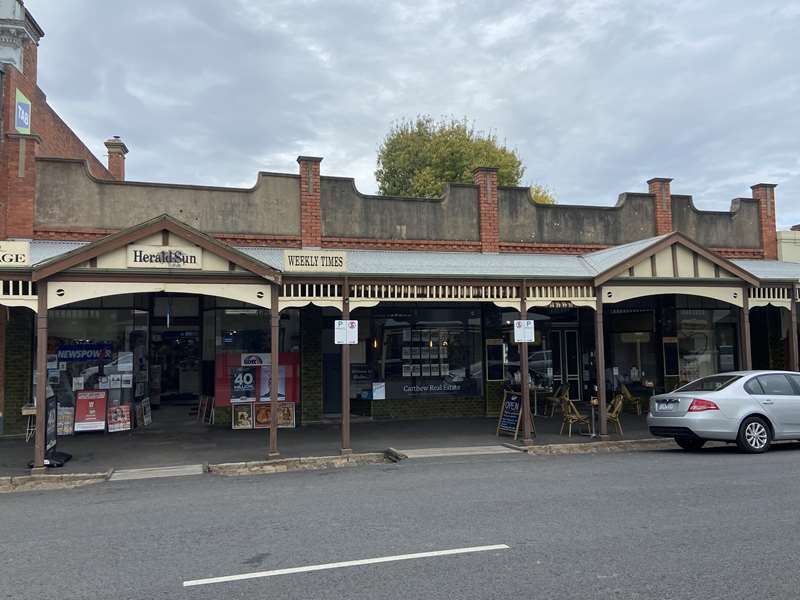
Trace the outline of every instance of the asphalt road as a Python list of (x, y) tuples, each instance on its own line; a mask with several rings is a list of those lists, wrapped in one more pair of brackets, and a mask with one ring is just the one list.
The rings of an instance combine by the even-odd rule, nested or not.
[[(760, 456), (742, 455), (726, 448), (693, 454), (672, 451), (586, 456), (540, 457), (505, 455), (482, 458), (423, 460), (334, 471), (228, 478), (208, 476), (107, 483), (82, 489), (0, 495), (0, 598), (243, 598), (320, 599), (623, 598), (630, 599), (797, 598), (800, 587), (800, 446), (794, 444)], [(184, 587), (184, 581), (310, 565), (504, 543), (510, 548)]]

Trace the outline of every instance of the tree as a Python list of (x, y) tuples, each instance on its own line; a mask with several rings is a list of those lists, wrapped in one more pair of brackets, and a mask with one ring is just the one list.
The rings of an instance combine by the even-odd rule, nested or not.
[(551, 191), (546, 186), (539, 184), (534, 184), (530, 186), (529, 191), (531, 198), (536, 204), (556, 204), (555, 198)]
[(473, 124), (453, 119), (437, 121), (429, 116), (421, 116), (413, 120), (404, 120), (394, 123), (380, 146), (375, 174), (381, 195), (424, 197), (434, 197), (442, 194), (446, 183), (451, 182), (472, 183), (472, 169), (481, 166), (497, 167), (498, 171), (498, 185), (514, 186), (519, 184), (524, 172), (524, 167), (516, 152), (499, 143), (494, 134), (476, 131)]

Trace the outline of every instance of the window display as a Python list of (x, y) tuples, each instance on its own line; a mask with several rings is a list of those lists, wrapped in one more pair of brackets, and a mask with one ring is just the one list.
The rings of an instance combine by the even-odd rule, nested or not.
[(354, 397), (375, 400), (374, 390), (379, 389), (386, 400), (450, 396), (474, 397), (482, 395), (483, 371), (481, 312), (476, 308), (443, 308), (389, 307), (372, 308), (368, 314), (359, 312), (360, 331), (369, 338), (362, 341), (363, 362), (351, 366), (351, 376), (354, 366), (359, 375), (351, 379), (351, 390)]

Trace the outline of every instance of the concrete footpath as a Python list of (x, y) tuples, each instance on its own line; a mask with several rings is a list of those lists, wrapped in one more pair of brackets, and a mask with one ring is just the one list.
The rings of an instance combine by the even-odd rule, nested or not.
[(405, 450), (390, 448), (383, 452), (357, 453), (347, 455), (293, 458), (279, 458), (268, 460), (226, 463), (196, 464), (111, 470), (94, 473), (59, 473), (54, 469), (46, 473), (25, 475), (0, 476), (0, 493), (44, 490), (67, 489), (111, 481), (123, 481), (207, 475), (216, 476), (246, 476), (305, 471), (328, 470), (382, 463), (397, 463), (408, 460), (455, 458), (476, 458), (504, 454), (538, 457), (651, 451), (677, 448), (671, 440), (646, 439), (625, 441), (603, 441), (590, 444), (556, 444), (524, 448), (511, 445)]

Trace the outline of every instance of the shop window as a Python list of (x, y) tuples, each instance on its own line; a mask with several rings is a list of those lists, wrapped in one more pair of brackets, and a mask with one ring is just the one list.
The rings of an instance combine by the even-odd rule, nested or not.
[(483, 393), (483, 367), (481, 313), (478, 308), (453, 308), (379, 307), (359, 316), (360, 343), (351, 348), (351, 392), (353, 397), (373, 400), (444, 397), (478, 397)]
[[(263, 309), (240, 303), (218, 299), (217, 308), (205, 311), (203, 319), (207, 326), (203, 344), (204, 360), (213, 351), (215, 375), (214, 382), (215, 405), (219, 407), (232, 406), (233, 416), (232, 427), (238, 429), (266, 426), (264, 419), (269, 418), (268, 403), (271, 399), (272, 387), (271, 323), (269, 310)], [(279, 377), (277, 390), (282, 418), (281, 426), (295, 426), (295, 405), (299, 400), (299, 311), (289, 310), (281, 314), (279, 349)], [(244, 415), (250, 418), (240, 418)]]

